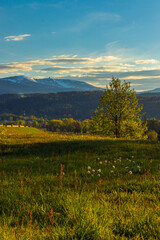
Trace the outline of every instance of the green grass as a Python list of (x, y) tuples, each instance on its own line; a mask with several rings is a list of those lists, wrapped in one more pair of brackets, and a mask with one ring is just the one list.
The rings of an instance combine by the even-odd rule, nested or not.
[(156, 142), (116, 140), (97, 136), (67, 135), (52, 134), (33, 128), (5, 128), (0, 130), (0, 233), (1, 239), (38, 239), (59, 239), (77, 239), (94, 240), (102, 239), (106, 240), (111, 239), (160, 239), (160, 143)]

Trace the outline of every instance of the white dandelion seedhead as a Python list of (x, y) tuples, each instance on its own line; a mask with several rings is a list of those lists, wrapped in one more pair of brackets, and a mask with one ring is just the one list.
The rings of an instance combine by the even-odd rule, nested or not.
[(87, 173), (90, 174), (91, 173), (88, 169)]
[(100, 173), (101, 171), (101, 169), (96, 170)]
[(101, 166), (102, 162), (102, 161), (100, 161), (99, 163)]
[(114, 164), (112, 167), (115, 169), (115, 168)]
[(88, 166), (88, 170), (91, 170), (91, 168), (92, 167)]
[(102, 175), (99, 174), (96, 176), (100, 177)]
[(132, 175), (132, 171), (131, 170), (128, 172), (131, 176)]
[(92, 169), (92, 172), (95, 173), (95, 171), (96, 170)]

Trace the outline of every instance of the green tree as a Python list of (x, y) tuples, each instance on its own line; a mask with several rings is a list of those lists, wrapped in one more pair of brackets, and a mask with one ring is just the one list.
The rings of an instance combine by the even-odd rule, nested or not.
[(140, 113), (143, 107), (142, 105), (138, 105), (138, 100), (136, 96), (136, 93), (134, 89), (130, 89), (130, 83), (124, 82), (122, 83), (120, 79), (113, 77), (109, 85), (106, 89), (104, 95), (100, 99), (99, 106), (96, 110), (92, 119), (92, 132), (98, 133), (100, 134), (114, 136), (118, 138), (123, 137), (141, 138), (147, 130), (146, 124), (143, 124), (141, 120), (142, 116)]

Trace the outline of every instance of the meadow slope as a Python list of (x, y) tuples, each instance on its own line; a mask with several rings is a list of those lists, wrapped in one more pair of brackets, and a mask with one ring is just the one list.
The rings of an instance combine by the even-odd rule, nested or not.
[(156, 142), (142, 141), (117, 140), (98, 136), (80, 135), (64, 135), (48, 133), (34, 128), (6, 128), (0, 127), (0, 233), (1, 239), (22, 240), (32, 239), (59, 240), (82, 239), (86, 240), (145, 239), (160, 239), (160, 143)]

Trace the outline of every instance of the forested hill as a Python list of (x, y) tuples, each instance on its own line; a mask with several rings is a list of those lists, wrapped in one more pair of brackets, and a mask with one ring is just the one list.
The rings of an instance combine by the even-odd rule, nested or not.
[[(97, 108), (100, 97), (104, 92), (102, 91), (88, 91), (84, 92), (68, 92), (62, 93), (40, 94), (26, 94), (22, 95), (16, 94), (8, 94), (0, 95), (0, 113), (12, 113), (18, 115), (23, 115), (25, 110), (26, 115), (31, 116), (29, 115), (34, 115), (37, 117), (46, 117), (49, 119), (59, 119), (69, 117), (71, 117), (77, 120), (83, 120), (91, 117), (96, 108)], [(143, 104), (143, 112), (146, 112), (146, 117), (151, 118), (155, 117), (156, 119), (160, 119), (160, 94), (153, 93), (151, 94), (141, 94), (137, 95), (139, 102)]]

